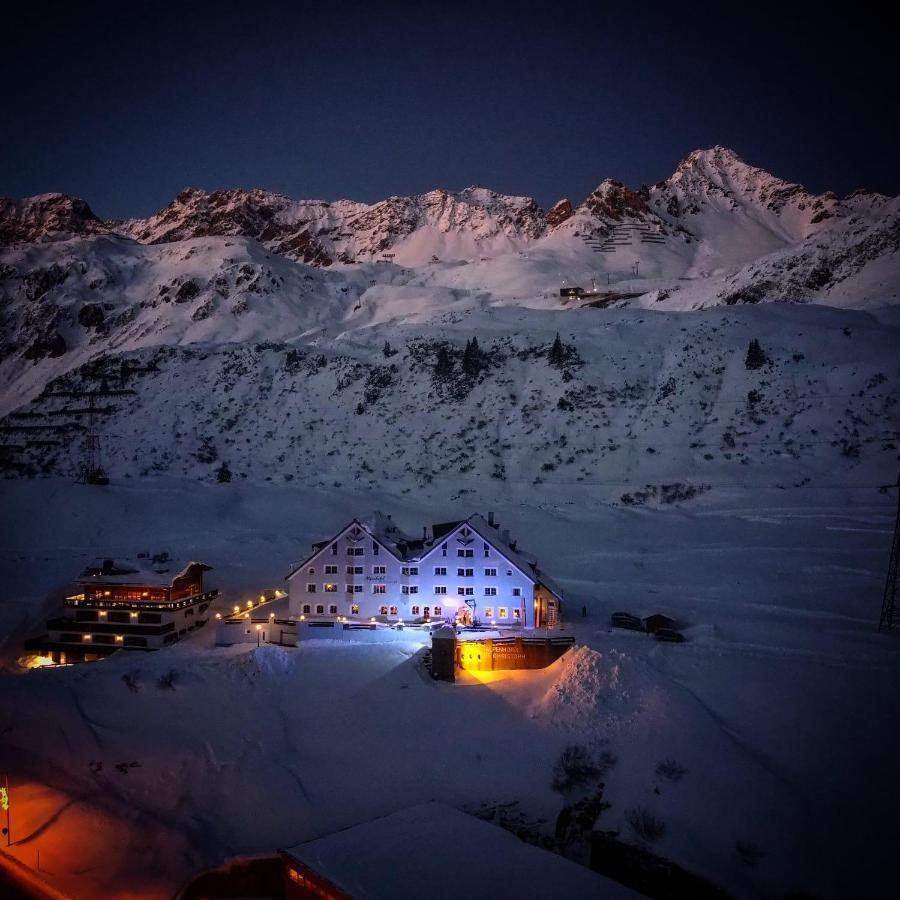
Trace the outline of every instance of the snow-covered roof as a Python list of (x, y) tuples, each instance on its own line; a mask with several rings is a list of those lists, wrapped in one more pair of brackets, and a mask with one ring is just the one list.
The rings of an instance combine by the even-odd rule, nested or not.
[(191, 567), (200, 566), (204, 570), (212, 569), (209, 565), (195, 561), (183, 561), (167, 558), (163, 559), (158, 557), (116, 561), (106, 558), (99, 558), (92, 564), (86, 567), (77, 581), (107, 584), (135, 584), (168, 587), (178, 578), (187, 575)]
[(399, 897), (459, 898), (464, 897), (514, 897), (524, 900), (550, 897), (585, 898), (638, 898), (639, 894), (562, 857), (523, 842), (509, 832), (441, 803), (431, 802), (412, 807), (282, 851), (357, 900), (394, 900)]

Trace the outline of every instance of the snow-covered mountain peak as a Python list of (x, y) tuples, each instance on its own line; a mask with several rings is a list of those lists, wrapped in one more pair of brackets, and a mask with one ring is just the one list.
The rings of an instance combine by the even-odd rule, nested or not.
[(108, 226), (97, 217), (85, 201), (59, 192), (38, 195), (18, 200), (10, 198), (0, 198), (0, 243), (35, 242), (59, 235), (65, 235), (98, 233), (108, 230)]

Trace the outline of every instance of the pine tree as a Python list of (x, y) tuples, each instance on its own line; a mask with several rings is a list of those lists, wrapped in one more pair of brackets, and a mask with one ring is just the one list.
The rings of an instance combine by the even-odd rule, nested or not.
[(223, 461), (217, 472), (217, 481), (220, 483), (226, 483), (230, 482), (232, 478), (232, 474), (226, 463)]
[(482, 362), (481, 353), (476, 336), (472, 340), (467, 342), (463, 357), (462, 366), (464, 373), (470, 376), (477, 376), (482, 368)]
[(383, 356), (390, 358), (394, 353), (389, 342), (385, 341), (383, 349)]
[(757, 338), (753, 338), (749, 344), (745, 361), (745, 367), (749, 370), (753, 370), (761, 368), (766, 363), (766, 357)]
[(451, 375), (453, 368), (453, 361), (445, 345), (438, 349), (437, 357), (434, 368), (434, 374), (438, 377), (445, 377)]
[(565, 346), (562, 342), (559, 333), (557, 332), (554, 342), (548, 353), (548, 360), (549, 364), (558, 368), (562, 368), (565, 364), (566, 358), (566, 350)]

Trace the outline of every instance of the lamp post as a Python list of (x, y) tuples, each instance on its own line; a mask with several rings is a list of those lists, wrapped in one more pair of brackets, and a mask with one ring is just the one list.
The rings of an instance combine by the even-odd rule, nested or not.
[(4, 774), (4, 785), (0, 790), (0, 807), (6, 812), (6, 825), (3, 831), (5, 832), (7, 840), (7, 846), (11, 846), (10, 817), (10, 804), (9, 789), (8, 774)]

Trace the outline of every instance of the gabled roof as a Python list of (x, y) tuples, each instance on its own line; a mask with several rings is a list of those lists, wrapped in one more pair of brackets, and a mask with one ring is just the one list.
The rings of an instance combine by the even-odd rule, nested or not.
[(369, 537), (375, 541), (396, 559), (401, 562), (406, 561), (407, 557), (405, 546), (407, 542), (416, 543), (404, 534), (394, 524), (390, 517), (376, 511), (368, 517), (362, 520), (355, 518), (328, 540), (313, 543), (313, 552), (301, 562), (294, 566), (284, 580), (289, 580), (301, 569), (310, 563), (329, 546), (341, 537), (355, 525), (367, 533)]

